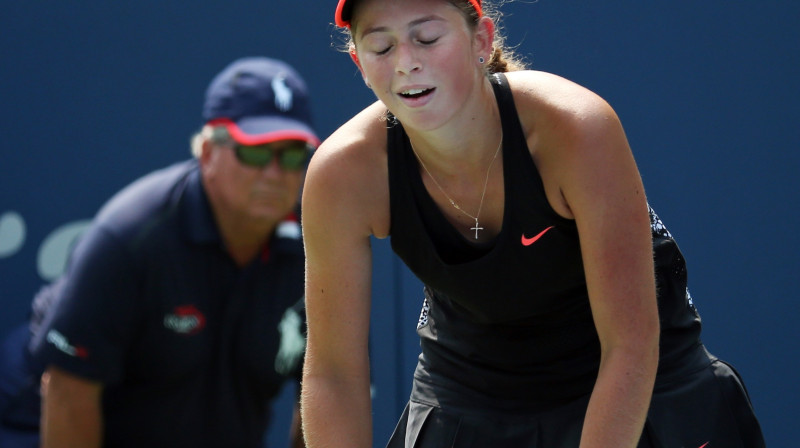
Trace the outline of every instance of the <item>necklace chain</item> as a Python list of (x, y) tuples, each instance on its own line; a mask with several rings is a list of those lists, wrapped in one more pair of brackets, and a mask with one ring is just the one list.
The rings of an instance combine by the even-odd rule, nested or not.
[(409, 140), (413, 152), (425, 171), (440, 191), (448, 200), (451, 205), (457, 210), (474, 220), (476, 224), (469, 230), (475, 230), (475, 239), (478, 240), (478, 231), (485, 229), (479, 226), (479, 218), (488, 184), (489, 175), (492, 167), (502, 146), (503, 140), (502, 132), (500, 141), (493, 157), (487, 169), (483, 190), (478, 210), (475, 216), (472, 215), (459, 206), (444, 190), (433, 175), (431, 173)]

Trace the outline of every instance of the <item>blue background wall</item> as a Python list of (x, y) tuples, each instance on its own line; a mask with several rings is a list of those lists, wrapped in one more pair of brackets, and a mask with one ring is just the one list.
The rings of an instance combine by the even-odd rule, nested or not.
[[(540, 0), (503, 6), (508, 38), (536, 69), (554, 72), (583, 84), (607, 99), (619, 113), (638, 161), (651, 203), (677, 239), (687, 258), (693, 295), (704, 319), (704, 339), (712, 352), (736, 365), (745, 378), (770, 446), (789, 446), (799, 439), (798, 337), (797, 268), (800, 147), (800, 3), (791, 1), (735, 2), (718, 0), (673, 2)], [(312, 91), (317, 127), (323, 138), (373, 99), (347, 57), (333, 48), (341, 42), (331, 24), (334, 0), (273, 1), (115, 2), (42, 0), (35, 2), (4, 2), (0, 25), (0, 336), (26, 317), (32, 293), (59, 269), (70, 239), (111, 194), (145, 172), (189, 156), (188, 136), (199, 127), (203, 91), (212, 76), (235, 57), (262, 54), (285, 59), (303, 73)], [(376, 241), (373, 355), (375, 382), (375, 446), (382, 446), (405, 403), (418, 346), (414, 331), (421, 301), (421, 287), (391, 255), (386, 241)], [(286, 417), (281, 415), (268, 439), (276, 446), (284, 446)], [(282, 410), (291, 403), (288, 388), (277, 405)]]

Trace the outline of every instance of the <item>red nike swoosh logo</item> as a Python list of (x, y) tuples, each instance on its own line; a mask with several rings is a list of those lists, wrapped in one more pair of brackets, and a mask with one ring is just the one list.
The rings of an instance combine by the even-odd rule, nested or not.
[(531, 245), (541, 238), (544, 234), (553, 228), (554, 228), (554, 226), (550, 226), (545, 229), (535, 236), (531, 238), (526, 238), (524, 233), (523, 233), (521, 238), (521, 242), (523, 246), (529, 246)]
[(705, 443), (698, 448), (703, 448), (707, 446), (709, 442), (707, 442)]

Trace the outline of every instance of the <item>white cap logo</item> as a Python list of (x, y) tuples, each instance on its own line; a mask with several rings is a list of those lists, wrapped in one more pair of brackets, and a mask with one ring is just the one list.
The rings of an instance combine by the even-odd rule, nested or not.
[(285, 112), (291, 109), (293, 100), (292, 90), (285, 84), (285, 75), (282, 74), (275, 77), (271, 82), (271, 86), (275, 95), (275, 105), (280, 111)]

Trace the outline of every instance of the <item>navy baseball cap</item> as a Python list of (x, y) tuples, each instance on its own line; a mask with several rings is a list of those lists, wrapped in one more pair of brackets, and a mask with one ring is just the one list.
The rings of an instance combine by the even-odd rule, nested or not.
[(240, 144), (253, 145), (263, 144), (281, 140), (303, 140), (314, 146), (318, 146), (320, 141), (313, 129), (308, 91), (305, 82), (293, 68), (283, 61), (262, 57), (249, 57), (236, 60), (230, 64), (212, 80), (206, 92), (203, 117), (207, 125), (225, 125), (233, 138)]

